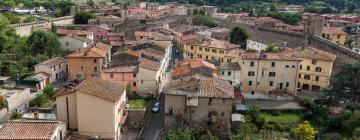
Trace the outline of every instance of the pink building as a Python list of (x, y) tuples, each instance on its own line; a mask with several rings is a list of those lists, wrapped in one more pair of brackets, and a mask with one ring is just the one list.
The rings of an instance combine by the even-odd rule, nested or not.
[(88, 28), (88, 32), (89, 31), (94, 33), (95, 40), (106, 40), (108, 38), (107, 35), (110, 31), (110, 28), (99, 26), (95, 26)]
[[(128, 83), (131, 87), (133, 95), (134, 94), (139, 93), (139, 85), (140, 85), (139, 81), (138, 70), (138, 66), (132, 65), (124, 65), (122, 66), (114, 67), (106, 69), (101, 72), (101, 78), (104, 80), (120, 84), (121, 85)], [(130, 94), (132, 93), (127, 93)]]

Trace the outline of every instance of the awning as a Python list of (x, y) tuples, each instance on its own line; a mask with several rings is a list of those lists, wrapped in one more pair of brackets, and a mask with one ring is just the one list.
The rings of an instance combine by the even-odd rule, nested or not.
[(240, 114), (232, 114), (231, 117), (232, 122), (236, 122), (234, 121), (241, 122), (245, 122), (245, 120), (244, 115)]
[(250, 108), (246, 105), (242, 104), (236, 104), (235, 106), (235, 110), (238, 111), (248, 111), (249, 109)]

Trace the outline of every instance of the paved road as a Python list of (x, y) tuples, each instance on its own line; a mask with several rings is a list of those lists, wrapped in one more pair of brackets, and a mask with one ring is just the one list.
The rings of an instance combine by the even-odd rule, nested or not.
[(160, 140), (161, 134), (162, 129), (163, 129), (165, 124), (164, 119), (164, 95), (161, 95), (158, 101), (159, 102), (160, 102), (161, 107), (159, 112), (157, 113), (152, 113), (151, 111), (151, 115), (150, 118), (147, 123), (145, 127), (141, 136), (140, 135), (140, 140)]

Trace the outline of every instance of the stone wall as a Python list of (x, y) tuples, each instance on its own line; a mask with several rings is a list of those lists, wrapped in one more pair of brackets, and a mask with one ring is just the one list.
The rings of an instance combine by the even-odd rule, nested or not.
[(247, 30), (250, 36), (256, 36), (261, 39), (270, 42), (274, 42), (274, 44), (278, 44), (286, 42), (287, 45), (284, 47), (294, 48), (298, 47), (311, 46), (331, 53), (337, 55), (337, 58), (334, 64), (333, 73), (337, 73), (340, 69), (342, 64), (347, 63), (351, 63), (360, 62), (360, 55), (354, 52), (349, 49), (339, 45), (335, 43), (318, 36), (308, 34), (289, 31), (263, 27), (256, 27), (254, 26), (235, 23), (230, 23), (226, 21), (221, 21), (225, 24), (219, 24), (224, 27), (231, 28), (239, 26)]
[(136, 110), (135, 109), (132, 109), (128, 110), (128, 116), (126, 122), (128, 128), (142, 128), (144, 126), (145, 122), (145, 113), (146, 113), (144, 109), (140, 109)]

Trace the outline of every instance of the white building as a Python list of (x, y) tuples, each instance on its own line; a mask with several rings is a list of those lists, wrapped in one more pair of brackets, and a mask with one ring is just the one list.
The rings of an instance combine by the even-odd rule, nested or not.
[(246, 50), (250, 50), (251, 49), (255, 50), (259, 52), (264, 50), (270, 45), (268, 45), (264, 43), (249, 39), (247, 39)]
[(56, 57), (42, 62), (36, 65), (35, 66), (35, 73), (45, 73), (49, 75), (50, 75), (50, 83), (53, 83), (59, 80), (65, 80), (65, 79), (67, 76), (67, 67), (65, 59), (60, 57)]
[(221, 63), (219, 67), (219, 74), (217, 75), (223, 79), (228, 80), (231, 85), (236, 86), (240, 86), (240, 82), (241, 70), (240, 66), (238, 62), (235, 62), (231, 63)]
[(65, 51), (76, 51), (80, 49), (86, 48), (91, 42), (92, 44), (92, 40), (91, 40), (87, 38), (82, 37), (75, 35), (69, 35), (67, 36), (63, 36), (59, 38), (59, 40), (61, 44), (61, 48)]

